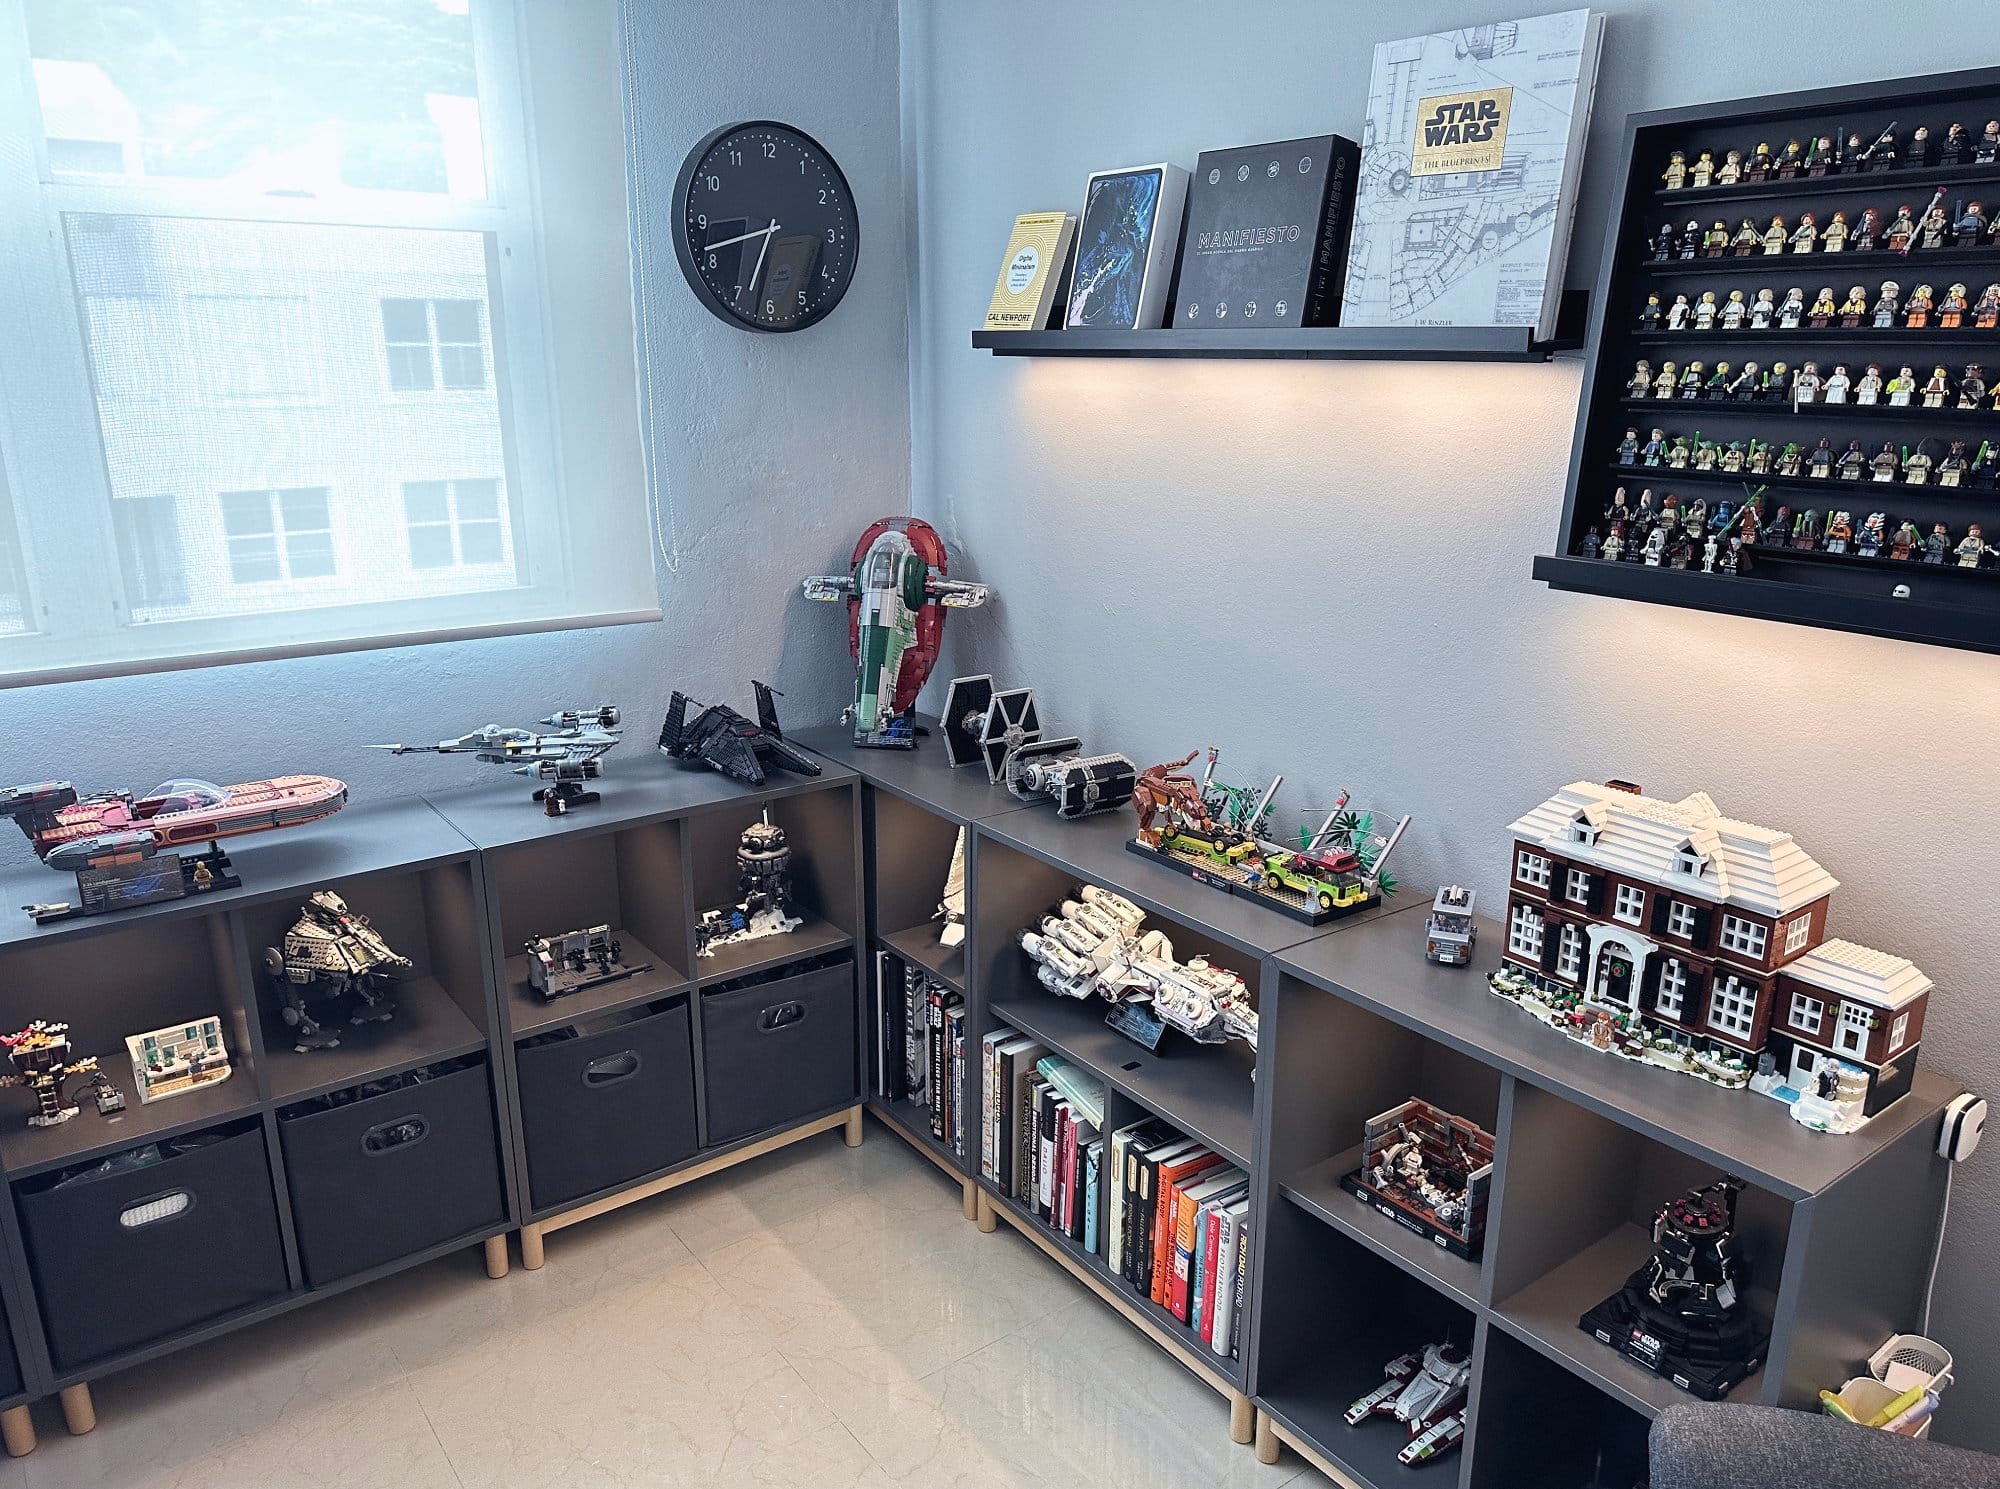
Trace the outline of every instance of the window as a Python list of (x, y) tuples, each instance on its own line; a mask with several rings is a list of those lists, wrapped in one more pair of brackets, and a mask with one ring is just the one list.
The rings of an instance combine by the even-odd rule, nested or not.
[(1897, 1016), (1892, 1025), (1886, 1053), (1892, 1054), (1901, 1049), (1907, 1040), (1910, 1016), (1907, 1012)]
[(1542, 918), (1532, 905), (1522, 904), (1516, 906), (1511, 918), (1509, 938), (1509, 951), (1517, 957), (1538, 962), (1541, 956), (1544, 930)]
[(1573, 818), (1569, 834), (1571, 842), (1585, 846), (1594, 846), (1599, 830), (1591, 821), (1587, 813), (1580, 812)]
[(1638, 925), (1642, 921), (1646, 897), (1644, 891), (1633, 886), (1621, 884), (1617, 888), (1614, 909), (1614, 918), (1627, 924)]
[(1697, 915), (1696, 907), (1686, 902), (1675, 901), (1670, 904), (1667, 921), (1667, 933), (1684, 940), (1692, 940), (1695, 934)]
[(1844, 1053), (1865, 1056), (1869, 1035), (1875, 1023), (1873, 1010), (1866, 1006), (1849, 1002), (1842, 1002), (1834, 1042), (1837, 1049)]
[(221, 495), (224, 534), (230, 579), (238, 585), (268, 583), (291, 579), (314, 579), (332, 576), (336, 571), (328, 490), (321, 488), (263, 492), (232, 492)]
[(1552, 866), (1549, 859), (1522, 848), (1517, 854), (1516, 878), (1519, 882), (1541, 888), (1546, 889), (1551, 881)]
[(1805, 994), (1794, 994), (1788, 1017), (1790, 1027), (1811, 1034), (1816, 1034), (1820, 1029), (1825, 1007), (1822, 1001)]
[[(0, 500), (0, 685), (367, 645), (379, 637), (446, 637), (654, 618), (659, 611), (635, 361), (630, 243), (672, 240), (634, 232), (626, 207), (626, 159), (602, 142), (623, 124), (626, 85), (656, 87), (645, 68), (620, 76), (618, 0), (539, 6), (512, 0), (379, 0), (330, 10), (324, 0), (148, 0), (114, 9), (62, 0), (0, 0), (0, 75), (30, 84), (0, 91), (0, 443), (13, 500)], [(641, 101), (639, 130), (664, 131)]]
[(417, 569), (494, 564), (507, 560), (508, 537), (496, 479), (406, 482), (402, 488), (411, 568)]
[(1691, 841), (1683, 843), (1676, 853), (1675, 871), (1692, 877), (1699, 877), (1704, 873), (1708, 863), (1708, 857), (1695, 848)]
[(1559, 933), (1556, 972), (1558, 976), (1574, 984), (1581, 976), (1584, 937), (1580, 928), (1572, 923), (1563, 923)]
[(1663, 961), (1655, 1003), (1655, 1011), (1662, 1016), (1677, 1019), (1683, 1017), (1686, 997), (1690, 981), (1685, 965), (1678, 959), (1670, 958)]
[(1566, 899), (1574, 904), (1587, 905), (1590, 895), (1590, 883), (1588, 874), (1581, 870), (1571, 869), (1567, 873), (1565, 892)]
[(1732, 915), (1724, 914), (1719, 942), (1723, 948), (1755, 959), (1760, 959), (1765, 955), (1768, 933), (1766, 926)]
[(383, 299), (381, 309), (391, 388), (398, 391), (483, 390), (486, 386), (486, 359), (483, 335), (483, 304), (477, 299), (425, 300)]
[(1732, 975), (1719, 978), (1713, 987), (1707, 1022), (1710, 1028), (1745, 1041), (1751, 1038), (1755, 1027), (1757, 1000), (1756, 987)]
[(1788, 957), (1801, 951), (1807, 946), (1811, 931), (1811, 913), (1797, 917), (1788, 923), (1786, 930), (1785, 945), (1785, 953)]

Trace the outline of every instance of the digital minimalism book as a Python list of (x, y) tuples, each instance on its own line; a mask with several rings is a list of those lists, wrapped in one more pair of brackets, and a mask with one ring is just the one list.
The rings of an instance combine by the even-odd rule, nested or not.
[(1550, 339), (1554, 329), (1602, 40), (1603, 18), (1581, 9), (1379, 44), (1375, 51), (1342, 322), (1350, 326), (1535, 326), (1538, 339)]

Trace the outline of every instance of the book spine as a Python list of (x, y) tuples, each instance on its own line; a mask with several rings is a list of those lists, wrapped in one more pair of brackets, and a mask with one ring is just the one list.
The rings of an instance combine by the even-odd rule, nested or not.
[(1014, 1148), (1013, 1195), (1017, 1202), (1032, 1209), (1035, 1180), (1034, 1159), (1034, 1134), (1033, 1065), (1030, 1060), (1018, 1074), (1012, 1115)]
[(1070, 1179), (1069, 1158), (1069, 1136), (1073, 1126), (1073, 1110), (1067, 1101), (1060, 1101), (1056, 1107), (1054, 1146), (1054, 1178), (1052, 1189), (1050, 1223), (1054, 1228), (1066, 1230), (1067, 1198)]
[(1133, 1207), (1133, 1228), (1130, 1250), (1128, 1279), (1137, 1291), (1143, 1294), (1150, 1292), (1152, 1274), (1152, 1223), (1154, 1212), (1155, 1182), (1158, 1176), (1158, 1161), (1149, 1154), (1141, 1157)]
[(902, 1016), (904, 1084), (907, 1096), (913, 1105), (929, 1107), (928, 1002), (924, 980), (918, 969), (906, 964), (903, 975), (903, 1012)]
[(1250, 1256), (1250, 1226), (1247, 1217), (1239, 1228), (1237, 1260), (1233, 1292), (1233, 1309), (1227, 1354), (1232, 1357), (1238, 1354)]
[(1227, 1342), (1233, 1318), (1234, 1272), (1239, 1220), (1233, 1213), (1226, 1213), (1222, 1219), (1216, 1270), (1220, 1285), (1212, 1290), (1207, 1325), (1211, 1351), (1219, 1355), (1227, 1354)]
[(1199, 1235), (1200, 1265), (1198, 1276), (1198, 1302), (1193, 1321), (1196, 1329), (1205, 1342), (1213, 1338), (1213, 1306), (1220, 1237), (1220, 1223), (1224, 1204), (1219, 1202), (1202, 1213)]
[(996, 1086), (997, 1082), (998, 1050), (1003, 1031), (996, 1031), (982, 1039), (980, 1049), (980, 1174), (990, 1182), (997, 1178), (997, 1145), (994, 1137), (993, 1124), (997, 1106)]
[(1095, 1254), (1099, 1252), (1102, 1244), (1103, 1230), (1101, 1223), (1103, 1196), (1102, 1172), (1105, 1144), (1101, 1139), (1092, 1143), (1085, 1151), (1084, 1158), (1085, 1183), (1084, 1187), (1085, 1209), (1082, 1243), (1086, 1251)]
[(1340, 302), (1346, 281), (1353, 212), (1358, 188), (1361, 151), (1356, 143), (1335, 136), (1328, 164), (1327, 186), (1302, 322), (1306, 326), (1331, 326), (1339, 323)]
[(964, 1105), (966, 1049), (965, 1025), (966, 1018), (961, 998), (958, 1006), (947, 1012), (950, 1045), (950, 1099), (952, 1144), (955, 1155), (962, 1159), (966, 1156), (967, 1146)]
[(941, 990), (933, 988), (928, 991), (925, 1001), (927, 1088), (929, 1095), (930, 1124), (933, 1137), (941, 1142), (945, 1139), (947, 1114), (942, 1096), (944, 1085), (943, 1052), (943, 1018)]
[(1170, 1311), (1184, 1323), (1190, 1319), (1192, 1283), (1199, 1217), (1198, 1205), (1183, 1192), (1177, 1197), (1174, 1209), (1175, 1240), (1169, 1301)]
[(1056, 1105), (1053, 1087), (1045, 1086), (1040, 1095), (1040, 1109), (1038, 1113), (1038, 1189), (1036, 1201), (1036, 1214), (1046, 1220), (1050, 1215), (1054, 1192), (1055, 1170), (1055, 1143)]

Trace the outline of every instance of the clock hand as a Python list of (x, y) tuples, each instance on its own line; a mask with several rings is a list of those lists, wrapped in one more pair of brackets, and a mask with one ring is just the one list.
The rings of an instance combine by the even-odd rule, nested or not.
[(778, 224), (774, 221), (770, 227), (704, 245), (701, 251), (706, 252), (744, 242), (756, 237), (766, 237), (777, 230)]
[(764, 233), (764, 238), (750, 281), (754, 300), (757, 294), (757, 289), (761, 273), (761, 268), (768, 250), (772, 235), (778, 230), (779, 225), (774, 218)]

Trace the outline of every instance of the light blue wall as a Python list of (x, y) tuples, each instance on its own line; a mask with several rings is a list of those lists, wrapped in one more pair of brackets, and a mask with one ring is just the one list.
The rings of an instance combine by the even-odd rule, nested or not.
[[(71, 777), (81, 786), (146, 788), (175, 773), (232, 781), (294, 770), (326, 771), (348, 780), (357, 797), (429, 791), (480, 777), (483, 767), (453, 759), (396, 759), (359, 748), (370, 741), (435, 739), (491, 721), (523, 724), (562, 704), (611, 700), (626, 706), (631, 735), (619, 755), (650, 749), (671, 688), (749, 708), (752, 675), (785, 689), (784, 718), (827, 720), (848, 693), (843, 617), (797, 597), (798, 577), (844, 564), (855, 535), (876, 516), (908, 510), (907, 307), (898, 109), (898, 38), (895, 0), (750, 0), (724, 8), (628, 0), (633, 143), (640, 159), (636, 220), (653, 334), (648, 361), (657, 449), (675, 513), (679, 569), (660, 575), (661, 623), (0, 691), (0, 781)], [(837, 315), (799, 334), (761, 336), (726, 327), (697, 305), (681, 280), (668, 229), (673, 178), (688, 147), (718, 124), (766, 116), (793, 122), (823, 142), (843, 165), (857, 196), (863, 243), (856, 278)], [(599, 125), (612, 170), (620, 157), (614, 100)], [(0, 863), (30, 863), (26, 844), (9, 831)]]
[[(1836, 932), (1912, 955), (1938, 982), (1924, 1059), (1989, 1094), (2000, 1095), (1994, 978), (2000, 668), (1992, 657), (1551, 593), (1528, 578), (1557, 526), (1581, 377), (1577, 359), (1542, 365), (1025, 362), (970, 351), (1015, 214), (1076, 205), (1088, 171), (1332, 129), (1358, 138), (1375, 41), (1524, 14), (1495, 3), (1159, 0), (1107, 5), (1011, 0), (1009, 4), (905, 5), (903, 46), (918, 265), (912, 379), (916, 512), (938, 522), (997, 603), (951, 623), (939, 677), (979, 670), (1039, 689), (1047, 715), (1146, 764), (1214, 741), (1236, 780), (1286, 773), (1285, 809), (1330, 801), (1338, 787), (1416, 817), (1400, 870), (1415, 892), (1449, 876), (1502, 903), (1506, 823), (1561, 782), (1622, 776), (1668, 796), (1705, 787), (1733, 814), (1791, 829), (1846, 884), (1833, 906)], [(1633, 111), (1993, 62), (1983, 6), (1866, 0), (1746, 5), (1715, 0), (1612, 0), (1572, 278), (1594, 284), (1621, 120)], [(1962, 1363), (1938, 1433), (2000, 1449), (2000, 1160), (1985, 1151), (1961, 1175), (1934, 1328)]]

